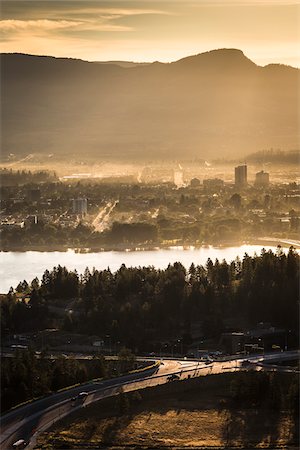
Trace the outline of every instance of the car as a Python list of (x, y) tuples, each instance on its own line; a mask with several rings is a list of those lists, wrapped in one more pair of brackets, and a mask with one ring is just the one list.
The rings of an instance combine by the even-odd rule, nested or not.
[(241, 366), (247, 366), (252, 363), (248, 360), (243, 360), (241, 364), (243, 365)]
[(78, 399), (85, 398), (89, 395), (88, 394), (87, 392), (81, 392), (78, 394), (78, 398), (80, 398)]
[(15, 449), (21, 449), (25, 448), (28, 444), (28, 442), (27, 442), (23, 439), (19, 439), (19, 440), (14, 443), (13, 442), (12, 448)]
[(214, 359), (212, 357), (208, 356), (209, 357), (205, 358), (205, 363), (208, 364), (215, 362), (214, 361)]
[(175, 374), (172, 374), (168, 376), (167, 380), (170, 381), (175, 381), (180, 379), (179, 375)]
[(73, 397), (69, 400), (71, 401), (71, 406), (74, 407), (78, 404), (77, 403), (78, 397)]

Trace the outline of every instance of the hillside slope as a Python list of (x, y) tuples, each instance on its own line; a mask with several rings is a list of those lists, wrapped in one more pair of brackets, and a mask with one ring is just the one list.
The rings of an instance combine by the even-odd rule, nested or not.
[(257, 66), (239, 50), (223, 49), (185, 58), (170, 64), (157, 63), (125, 67), (114, 64), (102, 64), (78, 60), (16, 54), (1, 54), (2, 129), (2, 151), (4, 156), (10, 153), (21, 155), (29, 153), (79, 154), (105, 158), (112, 156), (120, 159), (133, 157), (142, 159), (147, 155), (169, 158), (188, 157), (236, 156), (270, 147), (286, 149), (296, 148), (299, 143), (299, 70), (281, 65)]

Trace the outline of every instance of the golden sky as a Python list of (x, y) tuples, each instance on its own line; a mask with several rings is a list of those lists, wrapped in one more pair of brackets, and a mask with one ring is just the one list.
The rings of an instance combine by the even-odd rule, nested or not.
[(47, 1), (6, 0), (1, 2), (1, 18), (0, 22), (1, 52), (15, 52), (78, 58), (92, 61), (119, 60), (142, 61), (173, 61), (186, 56), (218, 48), (239, 48), (251, 59), (259, 65), (264, 65), (275, 62), (300, 67), (300, 0), (180, 0), (148, 1), (144, 0), (124, 1), (75, 1), (71, 0)]

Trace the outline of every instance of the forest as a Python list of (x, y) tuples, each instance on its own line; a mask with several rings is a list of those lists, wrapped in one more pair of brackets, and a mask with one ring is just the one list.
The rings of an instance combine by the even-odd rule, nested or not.
[(29, 284), (25, 281), (19, 283), (15, 290), (11, 288), (8, 294), (1, 298), (1, 327), (2, 339), (13, 334), (31, 332), (52, 328), (104, 338), (108, 334), (113, 344), (117, 342), (137, 352), (148, 352), (165, 340), (180, 339), (185, 347), (192, 342), (192, 326), (200, 323), (203, 337), (219, 339), (222, 332), (250, 329), (261, 322), (267, 322), (281, 329), (290, 330), (295, 339), (299, 332), (298, 314), (299, 290), (299, 255), (292, 246), (286, 254), (278, 247), (277, 252), (262, 250), (260, 255), (252, 257), (246, 254), (242, 260), (238, 258), (231, 262), (208, 259), (205, 266), (191, 264), (188, 270), (180, 263), (171, 264), (164, 270), (158, 270), (153, 267), (127, 267), (123, 264), (115, 273), (108, 270), (86, 269), (82, 275), (60, 266), (56, 267), (51, 271), (45, 270), (41, 280), (35, 279)]
[(4, 168), (0, 168), (1, 185), (7, 187), (5, 186), (10, 186), (23, 185), (29, 183), (38, 183), (53, 182), (58, 181), (57, 174), (53, 171), (41, 170), (36, 172), (28, 170), (15, 170)]
[(247, 161), (258, 163), (266, 163), (270, 162), (274, 164), (294, 164), (298, 165), (300, 158), (300, 154), (299, 150), (293, 150), (288, 152), (277, 149), (270, 149), (268, 150), (264, 150), (253, 153), (247, 156)]
[(1, 365), (1, 412), (6, 411), (12, 407), (26, 401), (41, 397), (74, 385), (102, 378), (110, 378), (124, 374), (136, 367), (135, 356), (126, 348), (121, 349), (116, 360), (112, 361), (105, 360), (102, 355), (94, 355), (92, 359), (77, 359), (60, 355), (55, 358), (45, 350), (37, 354), (31, 347), (27, 350), (17, 350), (14, 358), (2, 358)]

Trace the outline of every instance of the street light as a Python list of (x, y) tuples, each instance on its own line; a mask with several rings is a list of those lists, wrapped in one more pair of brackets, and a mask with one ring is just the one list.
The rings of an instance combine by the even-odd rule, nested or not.
[(291, 332), (291, 330), (287, 330), (285, 334), (285, 351), (289, 350), (288, 349), (288, 336)]
[(183, 346), (182, 339), (178, 339), (177, 341), (179, 345), (180, 344), (181, 353), (180, 354), (181, 358), (183, 355), (182, 356), (183, 352)]
[(168, 346), (168, 344), (164, 343), (166, 344), (161, 344), (160, 347), (160, 360), (164, 359), (162, 357), (162, 348), (164, 348), (165, 352)]
[(110, 335), (106, 335), (106, 338), (109, 338), (109, 351), (111, 354), (111, 336)]
[(258, 348), (261, 350), (263, 350), (263, 356), (265, 352), (264, 343), (264, 342), (262, 338), (260, 338), (258, 339), (259, 343), (263, 346)]

